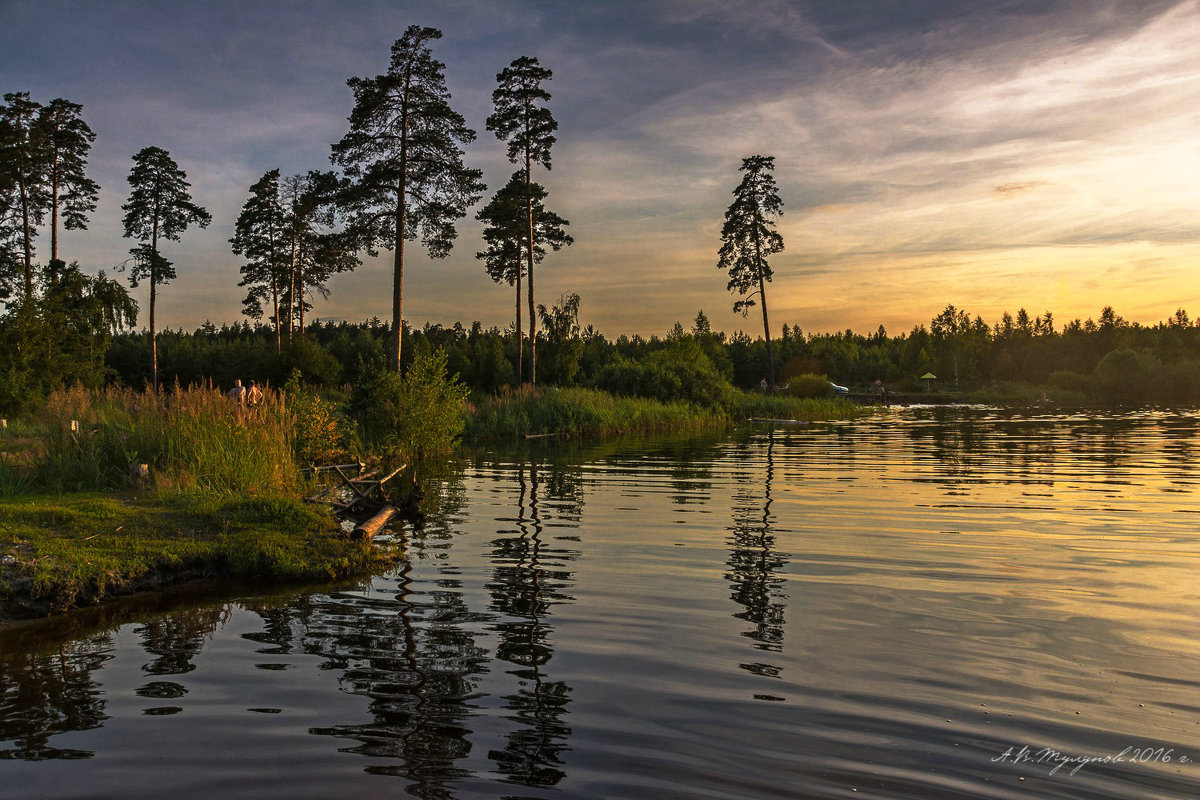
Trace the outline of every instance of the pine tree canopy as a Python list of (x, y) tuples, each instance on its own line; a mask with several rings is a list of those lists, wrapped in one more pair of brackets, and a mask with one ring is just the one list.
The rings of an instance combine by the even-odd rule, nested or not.
[(745, 296), (734, 304), (734, 310), (745, 314), (756, 303), (751, 297), (761, 290), (763, 284), (772, 280), (774, 274), (766, 258), (784, 249), (783, 237), (775, 230), (775, 218), (782, 214), (782, 204), (773, 175), (774, 157), (756, 155), (744, 158), (740, 169), (744, 174), (740, 183), (733, 191), (734, 199), (725, 214), (718, 267), (729, 272), (728, 290)]

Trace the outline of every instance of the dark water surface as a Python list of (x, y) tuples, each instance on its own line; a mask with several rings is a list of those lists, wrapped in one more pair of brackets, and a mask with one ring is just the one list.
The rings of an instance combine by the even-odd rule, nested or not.
[(975, 409), (905, 409), (855, 423), (748, 429), (721, 436), (488, 453), (469, 460), (445, 480), (428, 526), (404, 534), (408, 561), (395, 572), (358, 585), (202, 600), (177, 599), (169, 611), (131, 607), (0, 633), (0, 797), (570, 798), (1179, 798), (1200, 796), (1200, 495), (1200, 418), (1189, 412), (1088, 413), (1040, 416)]

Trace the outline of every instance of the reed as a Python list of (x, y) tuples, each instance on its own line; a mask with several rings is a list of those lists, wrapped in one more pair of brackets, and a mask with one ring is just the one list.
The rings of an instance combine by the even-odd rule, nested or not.
[(506, 392), (477, 404), (469, 417), (466, 434), (469, 439), (518, 438), (522, 436), (552, 434), (591, 436), (640, 431), (695, 430), (714, 427), (751, 417), (772, 417), (805, 420), (853, 418), (871, 412), (854, 404), (832, 399), (767, 396), (733, 390), (729, 395), (727, 408), (708, 408), (681, 401), (665, 402), (648, 398), (617, 396), (593, 389), (526, 389)]
[(75, 388), (52, 393), (38, 420), (45, 431), (35, 461), (35, 481), (39, 487), (58, 492), (124, 488), (130, 486), (130, 465), (148, 464), (159, 488), (196, 489), (221, 495), (287, 493), (298, 487), (299, 475), (293, 456), (294, 421), (279, 393), (267, 392), (262, 403), (253, 409), (240, 408), (212, 387), (176, 387), (171, 393), (143, 394), (124, 389), (93, 391)]

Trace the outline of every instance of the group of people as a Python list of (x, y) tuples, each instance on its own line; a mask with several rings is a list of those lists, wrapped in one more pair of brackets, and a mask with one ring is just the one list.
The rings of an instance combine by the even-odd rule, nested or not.
[(263, 391), (254, 380), (250, 380), (248, 388), (244, 387), (241, 380), (237, 379), (227, 395), (239, 409), (245, 408), (254, 409), (263, 401)]

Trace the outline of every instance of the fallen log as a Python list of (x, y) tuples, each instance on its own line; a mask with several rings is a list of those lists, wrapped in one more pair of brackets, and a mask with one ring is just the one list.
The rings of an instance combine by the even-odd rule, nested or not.
[(371, 538), (380, 533), (390, 520), (400, 512), (397, 508), (385, 504), (378, 512), (368, 519), (356, 525), (351, 534), (352, 538)]

